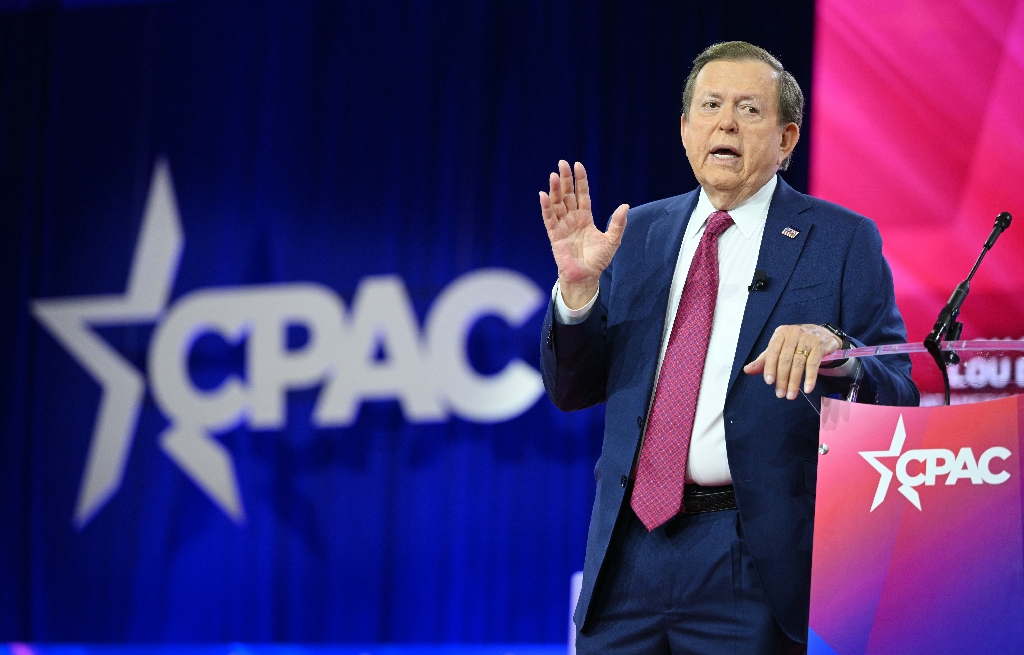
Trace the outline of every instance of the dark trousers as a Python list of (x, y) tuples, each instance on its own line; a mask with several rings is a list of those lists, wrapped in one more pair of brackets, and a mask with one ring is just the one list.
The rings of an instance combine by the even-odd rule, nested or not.
[(620, 517), (593, 600), (586, 629), (577, 635), (576, 648), (578, 655), (597, 654), (748, 655), (806, 653), (806, 645), (790, 640), (774, 620), (754, 570), (752, 559), (744, 543), (737, 510), (678, 516), (649, 534), (628, 506)]

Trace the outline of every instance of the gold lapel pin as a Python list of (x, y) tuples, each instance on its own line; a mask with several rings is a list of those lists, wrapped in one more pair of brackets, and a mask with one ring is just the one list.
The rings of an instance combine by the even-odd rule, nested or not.
[(786, 228), (781, 231), (783, 235), (791, 239), (793, 239), (799, 235), (799, 231), (791, 227)]

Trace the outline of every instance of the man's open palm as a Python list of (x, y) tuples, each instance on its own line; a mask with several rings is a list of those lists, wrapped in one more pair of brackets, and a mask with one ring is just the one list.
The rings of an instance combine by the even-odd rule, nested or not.
[(588, 182), (584, 166), (578, 161), (575, 165), (575, 184), (568, 162), (561, 160), (558, 165), (559, 173), (551, 173), (549, 180), (549, 193), (539, 192), (542, 214), (558, 269), (560, 287), (563, 299), (570, 308), (580, 308), (596, 294), (599, 277), (610, 263), (620, 243), (626, 223), (628, 205), (620, 205), (613, 214), (606, 232), (599, 231), (593, 220)]

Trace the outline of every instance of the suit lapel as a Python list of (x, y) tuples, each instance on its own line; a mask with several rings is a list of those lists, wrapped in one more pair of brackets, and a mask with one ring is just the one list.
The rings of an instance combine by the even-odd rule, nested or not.
[(645, 250), (645, 280), (656, 286), (656, 293), (664, 295), (663, 306), (667, 305), (668, 294), (683, 239), (689, 220), (698, 200), (699, 190), (684, 195), (665, 207), (664, 215), (660, 219), (653, 221), (648, 232)]
[[(682, 243), (690, 217), (697, 203), (699, 196), (699, 189), (679, 197), (673, 202), (666, 206), (662, 216), (651, 223), (646, 238), (643, 270), (641, 279), (644, 286), (643, 294), (653, 296), (653, 315), (661, 317), (657, 324), (657, 333), (647, 332), (654, 344), (661, 344), (667, 318), (670, 289)], [(657, 366), (657, 358), (646, 363), (644, 374), (649, 380), (648, 386), (653, 394), (654, 379)]]
[[(814, 223), (804, 212), (811, 207), (804, 197), (793, 189), (780, 177), (767, 217), (756, 268), (765, 272), (768, 279), (767, 287), (764, 291), (750, 292), (745, 309), (728, 388), (732, 388), (743, 366), (760, 354), (751, 352), (788, 283)], [(782, 232), (788, 228), (796, 230), (798, 234), (791, 238)]]
[[(672, 280), (686, 228), (697, 202), (697, 191), (692, 191), (665, 208), (665, 215), (651, 223), (647, 233), (647, 243), (644, 250), (646, 274), (647, 292), (655, 297), (655, 307), (662, 307), (668, 312), (669, 291), (672, 286)], [(662, 321), (662, 332), (658, 333), (658, 339), (665, 331), (665, 321)]]

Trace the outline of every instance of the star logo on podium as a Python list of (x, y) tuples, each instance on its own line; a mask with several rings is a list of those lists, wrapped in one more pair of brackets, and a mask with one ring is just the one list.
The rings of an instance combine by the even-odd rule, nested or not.
[[(902, 413), (898, 420), (891, 444), (889, 449), (885, 451), (864, 451), (859, 453), (881, 476), (869, 511), (874, 511), (885, 499), (894, 472), (880, 462), (878, 458), (900, 457), (906, 437), (906, 433)], [(901, 486), (898, 490), (920, 509), (918, 494), (912, 488)], [(914, 494), (912, 498), (909, 494)]]

